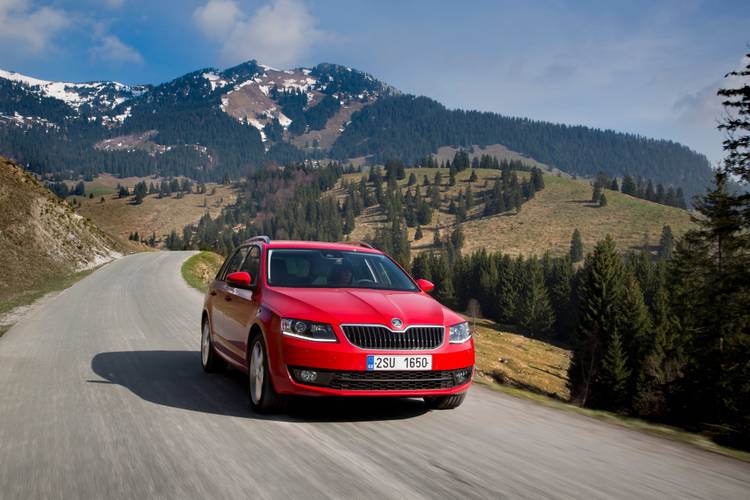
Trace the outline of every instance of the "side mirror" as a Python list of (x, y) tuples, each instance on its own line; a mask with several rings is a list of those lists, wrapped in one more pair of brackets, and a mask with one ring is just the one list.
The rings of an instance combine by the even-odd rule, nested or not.
[(422, 291), (428, 293), (430, 293), (433, 289), (434, 291), (435, 286), (433, 283), (427, 280), (423, 279), (417, 279), (417, 284)]
[(252, 283), (252, 279), (249, 273), (242, 271), (240, 272), (234, 272), (227, 275), (226, 279), (229, 285), (236, 287), (243, 288), (249, 288)]

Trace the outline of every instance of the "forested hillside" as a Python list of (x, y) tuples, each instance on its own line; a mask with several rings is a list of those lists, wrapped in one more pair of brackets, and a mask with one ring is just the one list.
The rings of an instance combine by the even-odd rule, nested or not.
[(437, 151), (438, 147), (446, 145), (486, 145), (498, 143), (571, 174), (592, 177), (601, 171), (611, 176), (621, 177), (625, 175), (646, 177), (663, 184), (683, 187), (690, 196), (703, 192), (711, 176), (710, 166), (707, 159), (684, 146), (670, 141), (656, 140), (609, 130), (598, 130), (587, 127), (556, 124), (475, 111), (449, 110), (431, 98), (406, 95), (386, 97), (354, 114), (350, 124), (333, 146), (331, 155), (338, 160), (371, 154), (375, 161), (382, 162), (392, 157), (411, 162)]
[(113, 82), (74, 83), (50, 82), (0, 70), (0, 151), (35, 172), (75, 179), (107, 172), (120, 176), (185, 175), (202, 182), (241, 178), (250, 170), (271, 163), (285, 164), (312, 159), (333, 159), (345, 164), (353, 159), (379, 165), (390, 159), (398, 159), (410, 165), (446, 146), (465, 147), (499, 144), (526, 157), (574, 175), (592, 177), (601, 171), (612, 177), (646, 178), (666, 187), (682, 188), (687, 199), (703, 191), (711, 176), (706, 158), (679, 144), (611, 131), (543, 122), (479, 111), (450, 110), (432, 99), (403, 94), (363, 72), (332, 64), (321, 64), (310, 69), (278, 70), (250, 61), (222, 71), (212, 68), (200, 69), (159, 85), (129, 86)]

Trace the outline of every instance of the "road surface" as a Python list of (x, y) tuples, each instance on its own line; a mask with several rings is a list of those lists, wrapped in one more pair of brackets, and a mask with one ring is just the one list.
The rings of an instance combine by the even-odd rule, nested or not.
[(244, 379), (238, 373), (207, 375), (200, 369), (199, 342), (200, 294), (186, 286), (180, 275), (180, 264), (190, 254), (162, 252), (133, 255), (107, 265), (38, 308), (0, 339), (0, 498), (16, 499), (51, 498), (378, 498), (750, 498), (750, 465), (685, 445), (475, 387), (458, 410), (425, 412), (420, 401), (310, 401), (298, 406), (290, 415), (260, 418), (249, 411)]

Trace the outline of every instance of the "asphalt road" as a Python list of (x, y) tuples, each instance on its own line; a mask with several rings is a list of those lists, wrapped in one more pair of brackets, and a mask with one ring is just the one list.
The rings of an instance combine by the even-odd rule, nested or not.
[(199, 322), (202, 297), (183, 282), (178, 269), (188, 254), (163, 252), (133, 255), (111, 263), (36, 309), (0, 339), (0, 498), (327, 498), (750, 498), (750, 465), (681, 444), (474, 387), (464, 405), (457, 410), (426, 412), (417, 400), (367, 401), (316, 400), (302, 402), (288, 415), (260, 419), (249, 410), (244, 379), (239, 374), (205, 375), (199, 365)]

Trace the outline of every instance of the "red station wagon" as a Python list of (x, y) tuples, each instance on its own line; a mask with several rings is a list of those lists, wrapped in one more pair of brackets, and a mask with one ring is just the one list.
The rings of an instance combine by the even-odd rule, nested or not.
[(201, 360), (205, 371), (214, 372), (229, 364), (248, 374), (251, 405), (256, 412), (279, 411), (289, 396), (355, 396), (422, 397), (429, 407), (443, 409), (455, 408), (463, 402), (473, 376), (474, 348), (469, 326), (464, 319), (429, 296), (434, 284), (422, 279), (415, 280), (390, 257), (364, 243), (333, 243), (271, 240), (263, 235), (247, 240), (228, 257), (207, 292), (202, 317)]

